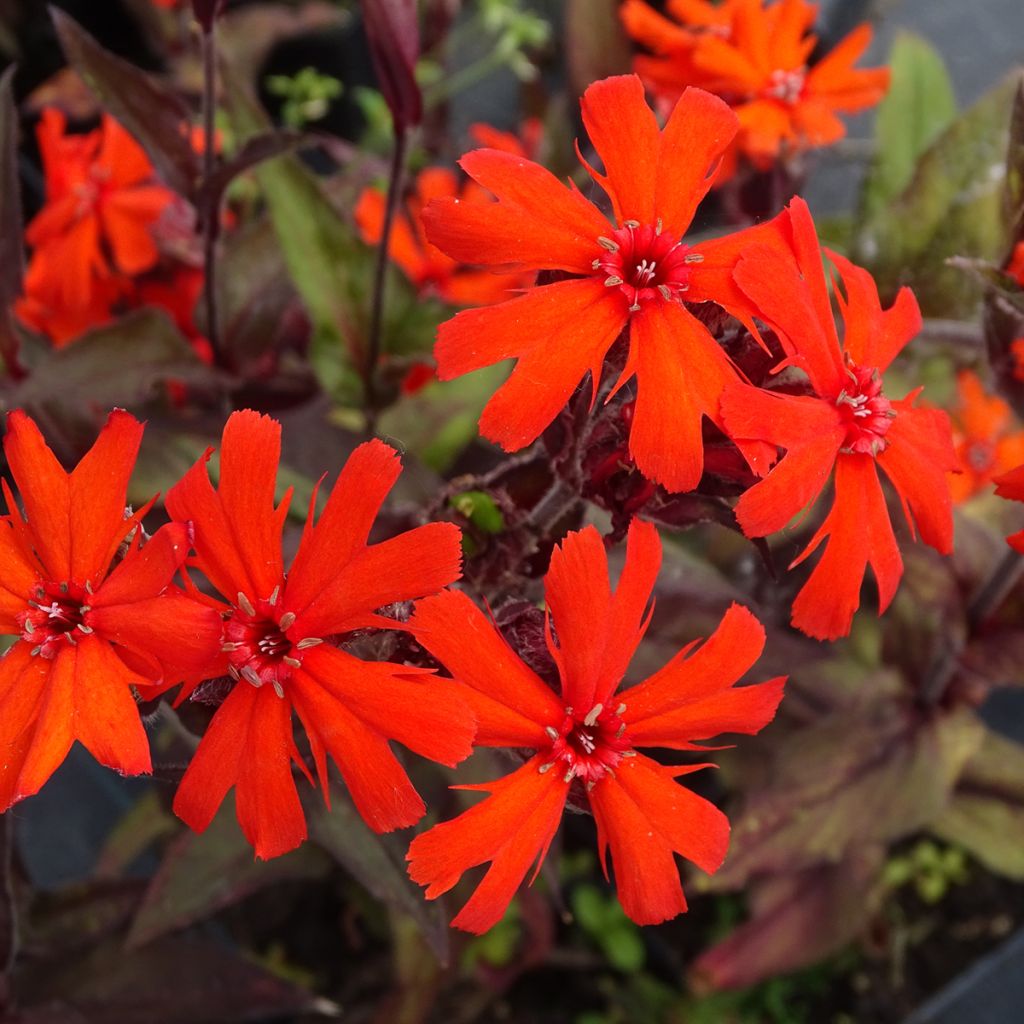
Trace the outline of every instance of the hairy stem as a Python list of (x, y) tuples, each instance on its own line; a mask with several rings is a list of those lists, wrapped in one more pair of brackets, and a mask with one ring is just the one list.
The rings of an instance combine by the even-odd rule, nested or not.
[(369, 327), (363, 374), (364, 390), (364, 410), (367, 433), (372, 435), (376, 428), (378, 409), (376, 386), (377, 368), (380, 356), (385, 290), (387, 274), (389, 242), (400, 197), (407, 142), (407, 128), (396, 125), (395, 142), (392, 156), (384, 216), (378, 250), (374, 276)]

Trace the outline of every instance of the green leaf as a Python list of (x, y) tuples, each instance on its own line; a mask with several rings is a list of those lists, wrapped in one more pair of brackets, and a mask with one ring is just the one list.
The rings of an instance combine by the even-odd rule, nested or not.
[(449, 504), (469, 521), (475, 527), (486, 533), (495, 534), (501, 533), (505, 528), (504, 516), (492, 496), (482, 491), (467, 491), (449, 498)]
[(1021, 76), (1014, 72), (945, 129), (921, 157), (905, 190), (867, 216), (856, 238), (854, 258), (872, 270), (878, 280), (883, 297), (891, 298), (902, 284), (912, 286), (926, 316), (969, 318), (978, 302), (979, 289), (958, 270), (945, 264), (948, 256), (963, 255), (995, 262), (1004, 255), (1006, 232), (1003, 190), (1011, 108)]
[(640, 970), (644, 965), (646, 953), (644, 943), (636, 927), (619, 926), (607, 930), (600, 938), (600, 943), (610, 964), (619, 970), (628, 973)]
[(1024, 880), (1024, 747), (994, 732), (988, 732), (982, 744), (968, 762), (949, 805), (930, 828), (935, 834), (964, 848), (989, 869), (1014, 880)]
[(864, 183), (863, 204), (866, 213), (871, 214), (899, 195), (910, 182), (919, 158), (936, 138), (956, 117), (957, 107), (951, 81), (941, 56), (927, 41), (909, 32), (899, 32), (894, 40), (890, 55), (891, 84), (888, 92), (878, 109), (876, 121), (876, 156)]

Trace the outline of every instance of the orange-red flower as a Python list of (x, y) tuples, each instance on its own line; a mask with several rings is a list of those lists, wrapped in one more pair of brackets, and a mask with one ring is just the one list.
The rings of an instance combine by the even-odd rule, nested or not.
[(416, 837), (409, 849), (410, 873), (432, 899), (453, 887), (466, 870), (489, 861), (490, 869), (452, 924), (472, 932), (484, 932), (500, 919), (533, 862), (542, 861), (559, 825), (570, 790), (589, 805), (596, 820), (602, 865), (611, 849), (619, 898), (627, 914), (639, 924), (659, 923), (687, 909), (673, 854), (681, 855), (709, 873), (719, 868), (727, 850), (729, 825), (722, 811), (672, 780), (708, 765), (667, 767), (637, 752), (636, 747), (702, 750), (692, 742), (726, 732), (754, 734), (773, 718), (783, 690), (784, 678), (736, 689), (733, 684), (754, 665), (764, 646), (764, 630), (748, 610), (733, 604), (714, 635), (695, 651), (693, 643), (647, 680), (621, 693), (616, 692), (649, 621), (648, 604), (660, 564), (660, 543), (655, 527), (635, 520), (629, 531), (625, 565), (616, 591), (610, 589), (605, 548), (594, 526), (569, 535), (554, 552), (546, 580), (546, 596), (551, 617), (547, 642), (562, 679), (559, 696), (524, 664), (465, 593), (448, 591), (419, 603), (411, 625), (418, 640), (447, 667), (462, 687), (479, 720), (478, 745), (534, 750), (526, 764), (504, 779), (465, 788), (486, 791), (491, 795), (463, 814)]
[[(446, 302), (456, 305), (485, 305), (500, 301), (531, 283), (532, 275), (496, 273), (471, 268), (450, 258), (429, 242), (424, 234), (421, 218), (422, 209), (430, 200), (447, 197), (458, 203), (492, 205), (485, 191), (469, 181), (460, 187), (456, 175), (446, 168), (427, 168), (420, 173), (402, 215), (395, 219), (389, 242), (389, 255), (421, 294), (435, 294)], [(361, 194), (355, 209), (355, 221), (365, 242), (375, 245), (379, 243), (384, 220), (385, 196), (375, 188), (367, 188)]]
[(4, 450), (25, 511), (22, 516), (6, 483), (2, 486), (9, 511), (0, 524), (0, 630), (19, 637), (0, 662), (0, 812), (39, 790), (59, 766), (77, 739), (99, 762), (129, 776), (151, 771), (148, 741), (131, 688), (172, 682), (207, 662), (219, 648), (220, 618), (210, 609), (169, 588), (173, 576), (190, 547), (186, 529), (177, 523), (165, 526), (143, 545), (139, 523), (145, 511), (125, 512), (126, 491), (144, 427), (126, 412), (114, 411), (95, 443), (71, 474), (64, 471), (30, 417), (17, 410), (9, 415)]
[(203, 459), (167, 494), (167, 511), (193, 529), (197, 566), (225, 599), (224, 654), (206, 675), (229, 674), (236, 682), (199, 745), (173, 802), (176, 813), (197, 832), (206, 829), (228, 792), (234, 787), (238, 820), (259, 857), (270, 858), (296, 847), (306, 836), (306, 826), (292, 771), (293, 760), (312, 782), (293, 738), (293, 713), (305, 726), (321, 787), (328, 793), (327, 755), (337, 764), (358, 810), (370, 826), (380, 832), (411, 825), (424, 814), (424, 805), (388, 744), (393, 740), (426, 757), (451, 765), (470, 754), (474, 718), (452, 683), (412, 667), (363, 661), (329, 642), (340, 634), (371, 627), (394, 628), (398, 623), (376, 611), (384, 606), (433, 593), (460, 575), (460, 531), (451, 523), (430, 523), (373, 546), (366, 543), (378, 509), (401, 471), (397, 452), (378, 440), (362, 444), (349, 458), (317, 522), (310, 513), (298, 552), (286, 574), (280, 538), (291, 495), (275, 508), (275, 482), (280, 452), (280, 424), (247, 410), (232, 414), (223, 432), (218, 489), (212, 488)]
[(818, 7), (803, 0), (783, 0), (769, 5), (762, 0), (735, 0), (718, 8), (709, 27), (707, 4), (677, 3), (668, 9), (685, 26), (672, 34), (672, 22), (639, 12), (639, 0), (631, 0), (624, 15), (627, 26), (640, 41), (647, 42), (661, 56), (638, 59), (637, 70), (658, 94), (673, 100), (687, 85), (697, 85), (725, 98), (736, 111), (742, 124), (736, 147), (758, 167), (769, 167), (780, 155), (835, 142), (845, 135), (845, 127), (836, 112), (857, 112), (877, 104), (888, 89), (889, 69), (856, 69), (852, 67), (871, 42), (871, 26), (863, 23), (812, 66), (808, 61), (819, 40), (810, 30)]
[(160, 256), (151, 229), (174, 198), (174, 193), (153, 181), (153, 168), (142, 149), (117, 122), (105, 114), (99, 129), (82, 135), (67, 135), (64, 114), (50, 107), (44, 110), (37, 130), (46, 184), (46, 203), (26, 229), (26, 240), (34, 250), (25, 280), (26, 297), (16, 310), (33, 326), (45, 326), (58, 342), (68, 339), (68, 324), (105, 319), (111, 305), (127, 288), (127, 280), (152, 268)]
[(949, 484), (954, 501), (959, 503), (987, 489), (994, 477), (1001, 475), (1024, 462), (1024, 432), (1015, 426), (1010, 406), (998, 396), (987, 394), (977, 374), (964, 370), (957, 377), (959, 404), (953, 412), (954, 442), (963, 472), (949, 475)]
[(1024, 287), (1024, 241), (1016, 244), (1006, 269), (1006, 273), (1013, 277)]
[(848, 633), (867, 567), (871, 565), (878, 585), (880, 612), (890, 604), (902, 573), (902, 564), (877, 471), (880, 466), (895, 487), (912, 530), (915, 524), (923, 540), (944, 554), (951, 550), (953, 533), (952, 510), (947, 473), (958, 469), (948, 416), (939, 409), (913, 407), (920, 388), (898, 401), (884, 395), (882, 374), (902, 348), (921, 328), (920, 310), (912, 293), (904, 287), (889, 310), (883, 310), (871, 275), (831, 251), (827, 253), (836, 268), (846, 294), (838, 296), (845, 327), (844, 345), (840, 345), (823, 270), (817, 235), (805, 202), (795, 198), (788, 209), (795, 259), (781, 261), (775, 252), (755, 247), (740, 260), (734, 278), (760, 309), (760, 314), (779, 334), (793, 364), (806, 372), (816, 396), (791, 396), (735, 384), (723, 396), (723, 413), (733, 435), (762, 439), (785, 449), (787, 453), (766, 478), (749, 489), (736, 504), (737, 519), (748, 536), (761, 537), (778, 531), (817, 499), (832, 475), (835, 492), (830, 512), (794, 566), (828, 538), (822, 557), (794, 602), (792, 624), (814, 637), (829, 640)]
[(473, 123), (469, 129), (469, 135), (478, 146), (488, 148), (497, 149), (533, 160), (537, 158), (543, 137), (544, 127), (543, 122), (538, 117), (529, 117), (524, 120), (518, 135), (501, 131), (485, 123)]
[(713, 300), (749, 323), (754, 308), (730, 279), (738, 254), (755, 241), (786, 246), (773, 224), (690, 246), (681, 240), (710, 184), (710, 172), (736, 132), (736, 116), (717, 98), (699, 90), (687, 90), (661, 131), (636, 76), (623, 76), (592, 83), (582, 99), (583, 119), (606, 173), (588, 169), (612, 200), (614, 225), (574, 187), (567, 187), (542, 167), (509, 153), (485, 149), (465, 154), (460, 164), (479, 184), (496, 195), (499, 203), (484, 205), (448, 199), (433, 201), (422, 213), (429, 239), (455, 259), (484, 265), (560, 271), (561, 279), (495, 306), (465, 311), (440, 326), (435, 354), (441, 379), (448, 379), (514, 356), (518, 361), (511, 375), (486, 406), (480, 421), (481, 434), (512, 452), (531, 442), (550, 424), (589, 371), (594, 394), (606, 353), (628, 324), (630, 353), (615, 390), (636, 376), (637, 392), (629, 449), (641, 472), (675, 492), (695, 488), (703, 470), (702, 421), (705, 416), (722, 428), (719, 403), (722, 390), (738, 373), (706, 327), (683, 304)]

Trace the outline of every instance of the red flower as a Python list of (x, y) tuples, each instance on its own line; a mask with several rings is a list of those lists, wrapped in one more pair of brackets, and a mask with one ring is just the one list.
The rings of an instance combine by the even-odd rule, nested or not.
[(169, 189), (153, 183), (153, 168), (142, 149), (117, 122), (105, 114), (99, 129), (83, 135), (66, 135), (64, 114), (51, 108), (44, 110), (37, 130), (46, 183), (46, 203), (26, 229), (26, 241), (35, 249), (25, 278), (26, 298), (17, 311), (35, 327), (53, 316), (55, 340), (65, 341), (68, 319), (96, 317), (96, 323), (104, 320), (112, 302), (126, 289), (126, 280), (154, 267), (160, 254), (150, 231), (175, 196)]
[(221, 625), (215, 612), (168, 588), (190, 545), (184, 526), (166, 525), (142, 546), (140, 522), (145, 510), (127, 515), (125, 506), (127, 487), (144, 427), (124, 411), (113, 411), (95, 444), (70, 475), (63, 470), (30, 417), (17, 410), (9, 415), (4, 449), (26, 513), (22, 517), (5, 482), (3, 488), (9, 511), (0, 524), (0, 630), (19, 637), (0, 662), (0, 811), (37, 792), (59, 766), (77, 739), (103, 764), (129, 776), (150, 772), (150, 749), (131, 688), (176, 680), (210, 659), (217, 650)]
[(192, 524), (197, 566), (225, 598), (224, 657), (206, 674), (229, 673), (237, 682), (206, 732), (177, 792), (173, 809), (193, 830), (204, 831), (233, 787), (241, 827), (260, 858), (270, 858), (296, 847), (307, 833), (291, 766), (293, 760), (309, 776), (293, 739), (293, 711), (305, 726), (322, 788), (327, 796), (327, 754), (336, 762), (357, 808), (371, 827), (380, 832), (411, 825), (424, 814), (424, 806), (388, 743), (394, 739), (426, 757), (451, 765), (470, 754), (474, 720), (454, 685), (426, 671), (394, 664), (365, 662), (325, 641), (349, 631), (372, 627), (394, 628), (397, 622), (376, 612), (382, 606), (432, 593), (459, 576), (461, 534), (453, 524), (432, 523), (371, 546), (366, 542), (378, 509), (401, 471), (397, 453), (379, 440), (363, 444), (352, 454), (315, 525), (311, 513), (290, 570), (285, 571), (280, 540), (290, 495), (275, 509), (274, 492), (280, 449), (280, 424), (247, 410), (232, 414), (223, 433), (218, 490), (213, 489), (201, 459), (169, 493), (166, 506), (174, 519)]
[(479, 422), (482, 434), (512, 452), (532, 442), (553, 420), (589, 370), (595, 394), (605, 355), (625, 326), (630, 328), (630, 356), (615, 390), (636, 375), (638, 391), (629, 448), (641, 472), (675, 492), (695, 488), (703, 471), (702, 420), (705, 415), (720, 426), (719, 395), (738, 373), (707, 329), (687, 309), (683, 301), (714, 300), (749, 323), (753, 308), (732, 282), (730, 271), (741, 251), (755, 241), (770, 242), (778, 235), (772, 224), (691, 246), (679, 241), (710, 184), (709, 174), (736, 132), (736, 118), (721, 100), (698, 90), (686, 91), (661, 132), (635, 75), (594, 82), (582, 98), (583, 120), (607, 173), (590, 172), (611, 198), (617, 227), (575, 188), (567, 188), (541, 166), (498, 150), (477, 150), (462, 157), (461, 165), (474, 179), (497, 196), (498, 204), (471, 204), (449, 199), (432, 202), (422, 214), (429, 239), (458, 261), (560, 271), (573, 277), (529, 290), (525, 295), (492, 307), (462, 312), (440, 327), (435, 352), (441, 379), (448, 379), (514, 356), (518, 361), (509, 379), (490, 400)]
[(635, 520), (629, 532), (624, 570), (614, 594), (609, 587), (607, 556), (595, 527), (569, 534), (552, 556), (545, 593), (559, 645), (548, 631), (548, 645), (561, 676), (561, 696), (556, 695), (511, 649), (479, 609), (462, 592), (448, 591), (419, 603), (411, 625), (419, 641), (450, 670), (479, 717), (478, 745), (535, 750), (526, 764), (504, 779), (468, 788), (491, 793), (466, 813), (417, 837), (409, 849), (410, 873), (432, 899), (452, 888), (466, 870), (489, 861), (491, 865), (474, 894), (452, 924), (479, 934), (494, 925), (501, 917), (533, 862), (542, 860), (559, 825), (571, 789), (588, 802), (596, 820), (603, 865), (610, 846), (620, 900), (627, 914), (639, 924), (658, 923), (686, 910), (674, 852), (712, 873), (721, 865), (728, 845), (729, 822), (717, 807), (671, 780), (708, 765), (666, 767), (635, 751), (638, 746), (701, 751), (692, 741), (725, 732), (756, 733), (772, 719), (782, 695), (784, 678), (737, 689), (732, 684), (752, 666), (764, 647), (764, 631), (750, 612), (734, 604), (713, 636), (695, 652), (692, 644), (650, 678), (616, 697), (616, 690), (649, 622), (648, 603), (661, 561), (660, 542), (655, 527)]
[[(997, 495), (1010, 500), (1024, 501), (1024, 465), (1019, 465), (1010, 471), (994, 479)], [(1007, 542), (1016, 550), (1024, 554), (1024, 529), (1008, 537)]]
[(1008, 404), (998, 396), (987, 394), (978, 376), (971, 371), (961, 371), (958, 375), (959, 404), (953, 415), (955, 449), (964, 472), (949, 475), (949, 483), (954, 502), (960, 503), (987, 489), (995, 477), (1024, 462), (1024, 431), (1014, 428), (1013, 415)]
[(1009, 262), (1006, 268), (1006, 273), (1016, 279), (1016, 281), (1024, 288), (1024, 241), (1017, 243), (1013, 251)]
[[(485, 305), (497, 302), (531, 283), (532, 277), (521, 274), (497, 274), (460, 265), (426, 240), (420, 218), (425, 204), (434, 199), (450, 196), (456, 202), (493, 206), (485, 192), (470, 181), (460, 188), (455, 173), (443, 168), (426, 168), (417, 178), (413, 195), (409, 198), (404, 215), (395, 219), (389, 243), (389, 256), (397, 264), (420, 293), (437, 295), (446, 302), (457, 305)], [(365, 242), (376, 245), (380, 240), (384, 217), (385, 196), (376, 189), (366, 188), (360, 196), (355, 211), (356, 223)]]
[(830, 513), (794, 566), (809, 555), (828, 537), (824, 554), (794, 603), (792, 624), (812, 636), (829, 640), (848, 633), (868, 564), (874, 569), (882, 611), (890, 604), (902, 573), (902, 564), (876, 468), (881, 466), (898, 492), (911, 530), (915, 523), (923, 540), (945, 554), (951, 550), (953, 533), (950, 493), (946, 473), (958, 469), (947, 414), (937, 409), (913, 407), (920, 388), (901, 400), (890, 400), (883, 392), (882, 374), (902, 348), (921, 328), (921, 314), (912, 292), (902, 288), (892, 308), (882, 311), (874, 282), (868, 273), (829, 251), (847, 295), (838, 297), (845, 325), (845, 344), (841, 348), (834, 322), (815, 229), (805, 202), (795, 198), (788, 208), (796, 260), (782, 261), (768, 249), (752, 249), (739, 261), (736, 282), (759, 307), (761, 317), (778, 331), (792, 363), (806, 372), (817, 397), (783, 395), (736, 384), (722, 398), (727, 427), (736, 436), (762, 439), (786, 449), (787, 454), (768, 476), (745, 493), (736, 506), (736, 515), (746, 535), (760, 538), (781, 529), (819, 497), (834, 468), (835, 495)]
[(469, 135), (478, 146), (500, 150), (532, 160), (536, 159), (542, 143), (544, 132), (544, 125), (540, 118), (530, 116), (522, 123), (519, 135), (501, 131), (485, 123), (473, 123), (469, 129)]
[[(741, 127), (736, 146), (758, 167), (769, 167), (782, 151), (795, 152), (811, 147), (828, 145), (844, 137), (846, 129), (835, 112), (856, 112), (877, 104), (888, 90), (889, 69), (853, 69), (853, 65), (871, 42), (872, 30), (866, 23), (857, 27), (818, 62), (809, 66), (809, 59), (819, 40), (811, 30), (818, 6), (802, 0), (784, 0), (769, 5), (762, 0), (734, 0), (717, 9), (714, 24), (709, 24), (704, 4), (680, 3), (669, 9), (685, 27), (672, 32), (673, 24), (649, 11), (641, 15), (638, 0), (631, 0), (623, 14), (628, 30), (662, 56), (637, 59), (637, 70), (660, 96), (673, 100), (687, 85), (697, 85), (727, 99), (739, 116)], [(698, 34), (687, 31), (690, 26), (703, 31)]]

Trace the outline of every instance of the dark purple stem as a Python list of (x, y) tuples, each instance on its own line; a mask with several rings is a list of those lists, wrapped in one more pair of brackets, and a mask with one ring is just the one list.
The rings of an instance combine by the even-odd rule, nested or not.
[(11, 999), (10, 974), (14, 964), (18, 945), (17, 913), (13, 888), (12, 872), (14, 839), (13, 835), (14, 821), (13, 816), (10, 812), (0, 814), (0, 1011), (9, 1005)]
[(363, 370), (364, 384), (364, 408), (367, 433), (371, 435), (375, 432), (378, 413), (376, 385), (377, 366), (380, 358), (381, 339), (389, 243), (401, 191), (407, 141), (407, 128), (403, 125), (395, 125), (395, 143), (391, 161), (385, 210), (375, 269), (365, 362)]
[(201, 43), (203, 74), (202, 113), (203, 119), (203, 180), (199, 195), (208, 197), (201, 211), (204, 237), (205, 307), (207, 337), (217, 361), (220, 354), (220, 345), (216, 285), (216, 249), (219, 230), (219, 200), (212, 198), (213, 190), (208, 188), (216, 169), (216, 132), (215, 123), (216, 101), (216, 22), (212, 18), (209, 25), (202, 28)]

